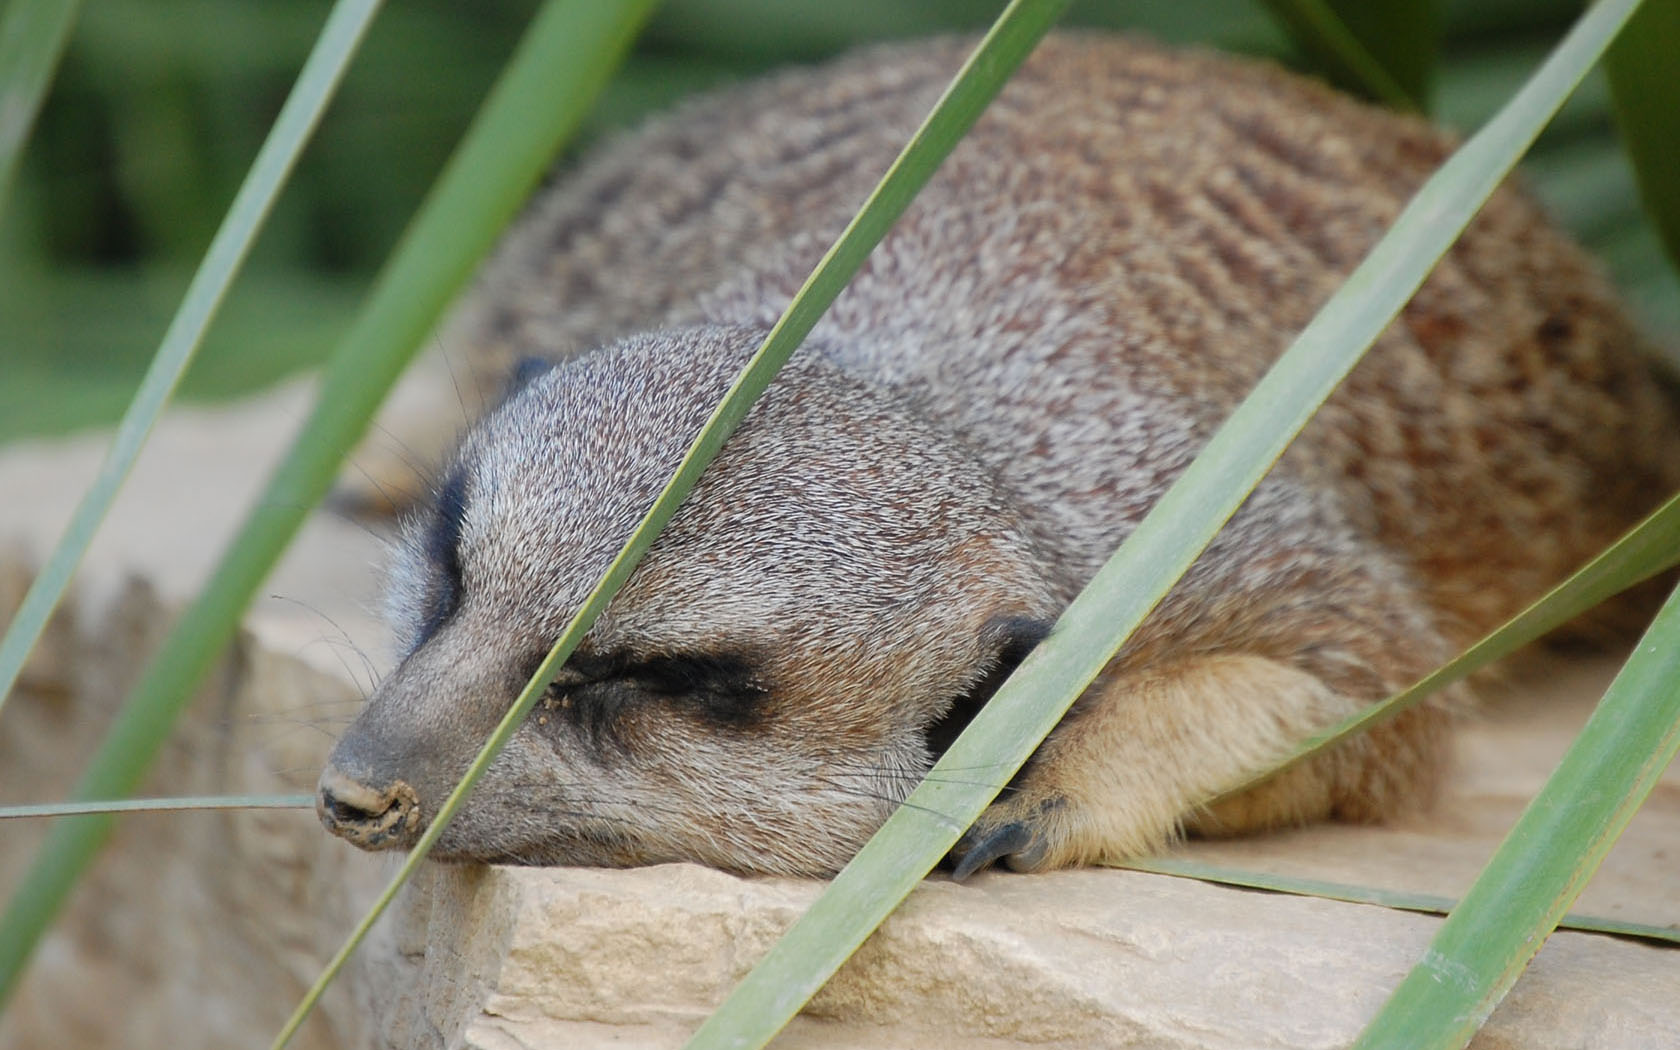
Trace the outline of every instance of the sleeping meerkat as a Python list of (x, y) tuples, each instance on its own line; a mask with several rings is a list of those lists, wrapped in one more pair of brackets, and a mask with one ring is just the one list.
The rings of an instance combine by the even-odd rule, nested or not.
[[(1449, 152), (1443, 134), (1264, 65), (1092, 35), (1048, 38), (978, 123), (746, 420), (438, 843), (439, 858), (615, 866), (688, 859), (742, 872), (835, 872), (884, 820)], [(1029, 870), (1127, 857), (1159, 847), (1182, 829), (1225, 834), (1314, 819), (1376, 820), (1427, 798), (1443, 766), (1453, 693), (1212, 809), (1198, 804), (1310, 733), (1407, 684), (1579, 564), (1680, 483), (1680, 427), (1602, 277), (1520, 194), (1503, 189), (1290, 451), (958, 846), (965, 871), (996, 860)], [(472, 427), (404, 533), (388, 603), (403, 658), (345, 733), (321, 779), (318, 812), (331, 831), (369, 849), (410, 846), (654, 497), (731, 379), (950, 78), (971, 45), (949, 40), (885, 47), (710, 96), (609, 145), (537, 200), (490, 266), (446, 341), (487, 361), (549, 358)]]

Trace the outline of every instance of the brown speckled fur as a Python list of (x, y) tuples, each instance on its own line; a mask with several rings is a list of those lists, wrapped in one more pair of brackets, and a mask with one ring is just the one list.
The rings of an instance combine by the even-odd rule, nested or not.
[[(1377, 111), (1271, 67), (1103, 37), (1057, 36), (1044, 43), (886, 240), (746, 423), (579, 652), (607, 670), (567, 672), (540, 721), (523, 729), (441, 843), (444, 856), (529, 862), (634, 863), (689, 858), (738, 870), (821, 873), (837, 869), (930, 763), (926, 731), (1051, 621), (1385, 228), (1451, 143), (1421, 122)], [(1028, 869), (1122, 857), (1156, 847), (1185, 825), (1214, 834), (1329, 816), (1375, 820), (1427, 796), (1441, 768), (1450, 696), (1212, 811), (1194, 805), (1313, 730), (1406, 683), (1539, 593), (1680, 483), (1676, 417), (1639, 360), (1636, 336), (1592, 265), (1515, 192), (1502, 190), (1293, 448), (959, 848)], [(619, 544), (729, 380), (933, 102), (970, 44), (951, 40), (883, 48), (707, 97), (608, 146), (537, 199), (443, 340), (491, 371), (527, 354), (569, 361), (528, 383), (472, 430), (449, 468), (460, 478), (457, 586), (434, 543), (443, 510), (419, 515), (394, 574), (393, 613), (407, 655), (340, 744), (322, 785), (357, 805), (322, 809), (330, 827), (364, 845), (403, 845), (413, 837), (367, 831), (400, 782), (428, 815)], [(636, 667), (656, 655), (699, 675), (695, 654), (740, 672), (702, 701)]]

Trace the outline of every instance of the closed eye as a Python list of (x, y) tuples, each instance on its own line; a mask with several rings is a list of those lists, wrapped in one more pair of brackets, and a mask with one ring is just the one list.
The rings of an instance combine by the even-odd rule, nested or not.
[(758, 662), (734, 652), (709, 652), (644, 655), (621, 652), (603, 655), (575, 654), (557, 680), (556, 689), (585, 700), (590, 692), (606, 688), (627, 689), (646, 696), (677, 701), (684, 707), (717, 724), (738, 727), (757, 721), (766, 691), (760, 679)]

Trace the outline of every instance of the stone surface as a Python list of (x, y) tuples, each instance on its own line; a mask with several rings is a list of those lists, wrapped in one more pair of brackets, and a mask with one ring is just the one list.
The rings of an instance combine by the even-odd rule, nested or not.
[[(19, 991), (0, 1020), (0, 1047), (18, 1050), (52, 1047), (214, 1048), (267, 1045), (379, 884), (386, 864), (327, 839), (310, 809), (143, 814), (124, 817), (87, 878), (73, 892), (64, 919), (44, 939)], [(91, 552), (71, 597), (59, 611), (0, 715), (0, 804), (66, 798), (148, 655), (162, 641), (172, 614), (202, 581), (308, 402), (301, 385), (228, 412), (183, 412), (165, 420)], [(371, 538), (342, 522), (319, 518), (305, 530), (304, 545), (268, 586), (294, 600), (263, 599), (232, 651), (195, 697), (140, 793), (150, 795), (309, 793), (337, 724), (372, 678), (323, 616), (371, 639), (360, 601), (372, 594)], [(27, 584), (101, 461), (103, 436), (0, 449), (0, 623), (9, 622)], [(335, 990), (292, 1045), (327, 1050), (371, 1045), (374, 965), (363, 965)], [(0, 821), (0, 895), (10, 897), (49, 830), (45, 821)]]
[[(1143, 873), (1085, 870), (1029, 878), (985, 874), (964, 885), (929, 880), (818, 997), (784, 1043), (791, 1047), (900, 1047), (1015, 1045), (1204, 1048), (1328, 1048), (1346, 1046), (1421, 952), (1438, 924), (1432, 917), (1308, 898), (1272, 897)], [(466, 1045), (489, 1048), (590, 1045), (590, 1033), (609, 1029), (634, 1046), (675, 1047), (821, 887), (775, 880), (746, 880), (686, 865), (627, 872), (491, 870), (434, 877), (431, 944), (487, 935), (486, 916), (516, 917), (491, 991), (461, 1037)], [(1667, 1047), (1680, 1018), (1673, 951), (1589, 935), (1558, 934), (1477, 1041), (1480, 1047)]]
[[(119, 821), (113, 839), (72, 894), (63, 920), (47, 934), (9, 1009), (0, 1018), (0, 1048), (125, 1047), (189, 1050), (268, 1044), (336, 941), (371, 897), (381, 864), (326, 844), (311, 810), (302, 809), (135, 814)], [(46, 644), (0, 715), (0, 804), (66, 798), (167, 620), (155, 592), (136, 580), (96, 610), (72, 601), (60, 612)], [(140, 793), (149, 796), (297, 793), (313, 780), (326, 739), (306, 723), (310, 713), (355, 698), (352, 686), (246, 634), (194, 700)], [(337, 988), (294, 1045), (322, 1050), (369, 1045), (369, 985), (359, 976)], [(0, 821), (0, 894), (10, 897), (46, 834), (46, 821)], [(12, 563), (0, 601), (8, 618), (23, 580)]]
[[(1238, 890), (1139, 872), (1092, 870), (1033, 876), (984, 874), (963, 885), (930, 878), (775, 1044), (788, 1049), (998, 1047), (1304, 1048), (1345, 1046), (1424, 949), (1439, 919), (1361, 905)], [(403, 898), (294, 1045), (340, 1050), (386, 1047), (675, 1047), (821, 889), (815, 882), (739, 878), (691, 865), (626, 871), (431, 867)], [(391, 868), (325, 836), (308, 811), (139, 815), (126, 818), (0, 1022), (0, 1048), (264, 1046)], [(168, 617), (206, 572), (304, 410), (306, 390), (297, 386), (224, 413), (185, 413), (168, 421), (91, 557), (82, 582), (0, 717), (0, 801), (63, 798)], [(268, 587), (235, 651), (200, 693), (145, 790), (157, 794), (308, 791), (336, 726), (383, 659), (369, 613), (378, 543), (360, 529), (317, 515)], [(1462, 770), (1431, 816), (1387, 828), (1322, 827), (1236, 843), (1194, 843), (1191, 856), (1250, 868), (1450, 895), (1461, 891), (1568, 742), (1613, 662), (1532, 664), (1464, 735)], [(1566, 931), (1553, 937), (1473, 1045), (1483, 1049), (1671, 1047), (1680, 1028), (1680, 950)], [(9, 610), (103, 454), (102, 440), (86, 439), (0, 451), (0, 610)], [(1581, 901), (1580, 910), (1659, 925), (1680, 921), (1680, 774), (1671, 771)], [(0, 894), (16, 884), (46, 829), (40, 822), (0, 822)]]

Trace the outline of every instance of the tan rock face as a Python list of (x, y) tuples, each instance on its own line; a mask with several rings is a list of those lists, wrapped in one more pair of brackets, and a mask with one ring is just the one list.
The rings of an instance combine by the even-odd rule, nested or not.
[[(1439, 920), (1372, 907), (1243, 891), (1134, 872), (1091, 870), (1032, 876), (985, 874), (964, 885), (928, 880), (775, 1044), (787, 1048), (1079, 1047), (1306, 1048), (1346, 1046), (1422, 951)], [(676, 1047), (818, 893), (818, 883), (740, 878), (686, 864), (629, 871), (432, 867), (402, 899), (293, 1045), (325, 1049)], [(138, 815), (125, 818), (0, 1022), (0, 1048), (107, 1047), (178, 1049), (266, 1045), (387, 874), (387, 865), (324, 835), (310, 811)], [(1437, 814), (1396, 828), (1322, 828), (1193, 850), (1205, 859), (1327, 879), (1458, 894), (1562, 750), (1606, 676), (1602, 663), (1545, 667), (1549, 700), (1519, 677), (1514, 696), (1465, 734), (1464, 767)], [(169, 617), (220, 545), (202, 543), (196, 565), (181, 546), (148, 548), (144, 535), (126, 531), (98, 555), (79, 595), (57, 619), (0, 719), (0, 801), (64, 798)], [(145, 789), (148, 794), (308, 792), (337, 725), (359, 696), (350, 670), (325, 643), (337, 633), (291, 601), (266, 605), (195, 701)], [(1680, 951), (1568, 931), (1555, 935), (1473, 1045), (1486, 1050), (1671, 1048), (1680, 1025)], [(1594, 882), (1581, 910), (1660, 925), (1680, 922), (1680, 774), (1671, 771)], [(103, 446), (87, 441), (0, 457), (0, 492), (21, 476), (63, 478), (70, 491), (0, 508), (0, 530), (25, 542), (0, 549), (0, 619), (6, 619)], [(300, 414), (295, 393), (191, 421), (205, 534), (223, 536), (239, 516), (234, 479), (252, 469), (245, 449), (272, 445)], [(374, 653), (378, 642), (338, 588), (377, 556), (368, 538), (326, 520), (314, 522), (290, 562), (316, 566), (273, 587), (323, 612)], [(42, 822), (0, 822), (0, 894), (16, 886), (47, 829)], [(173, 499), (140, 479), (132, 499)], [(144, 516), (122, 528), (164, 528), (168, 515)], [(154, 581), (123, 583), (131, 569)]]
[[(382, 880), (382, 864), (324, 837), (311, 810), (142, 814), (124, 817), (56, 928), (44, 939), (20, 990), (0, 1019), (0, 1048), (266, 1046)], [(66, 799), (144, 663), (163, 639), (174, 614), (202, 582), (307, 407), (307, 388), (296, 385), (228, 410), (178, 412), (163, 421), (85, 562), (74, 590), (52, 622), (0, 716), (0, 802), (33, 802)], [(322, 518), (307, 525), (299, 552), (270, 580), (247, 629), (195, 698), (141, 790), (142, 795), (309, 794), (332, 738), (372, 674), (346, 645), (379, 651), (356, 601), (371, 597), (375, 543), (354, 526)], [(94, 435), (0, 450), (0, 623), (9, 622), (37, 565), (56, 538), (104, 455), (107, 438)], [(293, 1045), (325, 1049), (371, 1045), (372, 964), (336, 987)], [(0, 822), (0, 894), (9, 895), (34, 859), (49, 825), (33, 820)]]
[[(814, 1048), (1038, 1045), (1059, 1047), (1326, 1048), (1346, 1046), (1426, 946), (1439, 921), (1432, 917), (1309, 898), (1262, 895), (1143, 873), (1089, 870), (1034, 876), (986, 874), (965, 885), (925, 882), (775, 1045)], [(428, 958), (423, 984), (453, 989), (454, 1000), (426, 1019), (428, 1042), (407, 1022), (385, 1029), (388, 1046), (553, 1047), (600, 1045), (676, 1048), (821, 888), (783, 880), (750, 880), (685, 865), (618, 872), (560, 869), (437, 870), (417, 895), (430, 900), (430, 944), (467, 945), (447, 975)], [(1664, 1047), (1680, 1017), (1671, 989), (1680, 965), (1670, 949), (1564, 932), (1553, 940), (1474, 1045), (1478, 1047)], [(483, 996), (472, 1005), (459, 996), (469, 984)], [(495, 971), (478, 968), (487, 953)]]
[[(64, 919), (44, 940), (16, 998), (0, 1021), (0, 1047), (215, 1047), (259, 1044), (272, 1037), (319, 967), (323, 947), (348, 926), (379, 866), (324, 843), (309, 810), (136, 814), (118, 822), (116, 835), (72, 897)], [(70, 603), (0, 717), (0, 798), (9, 803), (65, 798), (168, 619), (152, 589), (136, 581), (96, 614)], [(210, 680), (161, 757), (144, 794), (294, 793), (305, 789), (323, 748), (317, 732), (292, 720), (327, 699), (354, 696), (347, 684), (245, 636)], [(338, 989), (296, 1045), (322, 1049), (366, 1045), (369, 1027), (354, 979)], [(0, 823), (0, 893), (19, 884), (48, 828), (43, 820)]]

